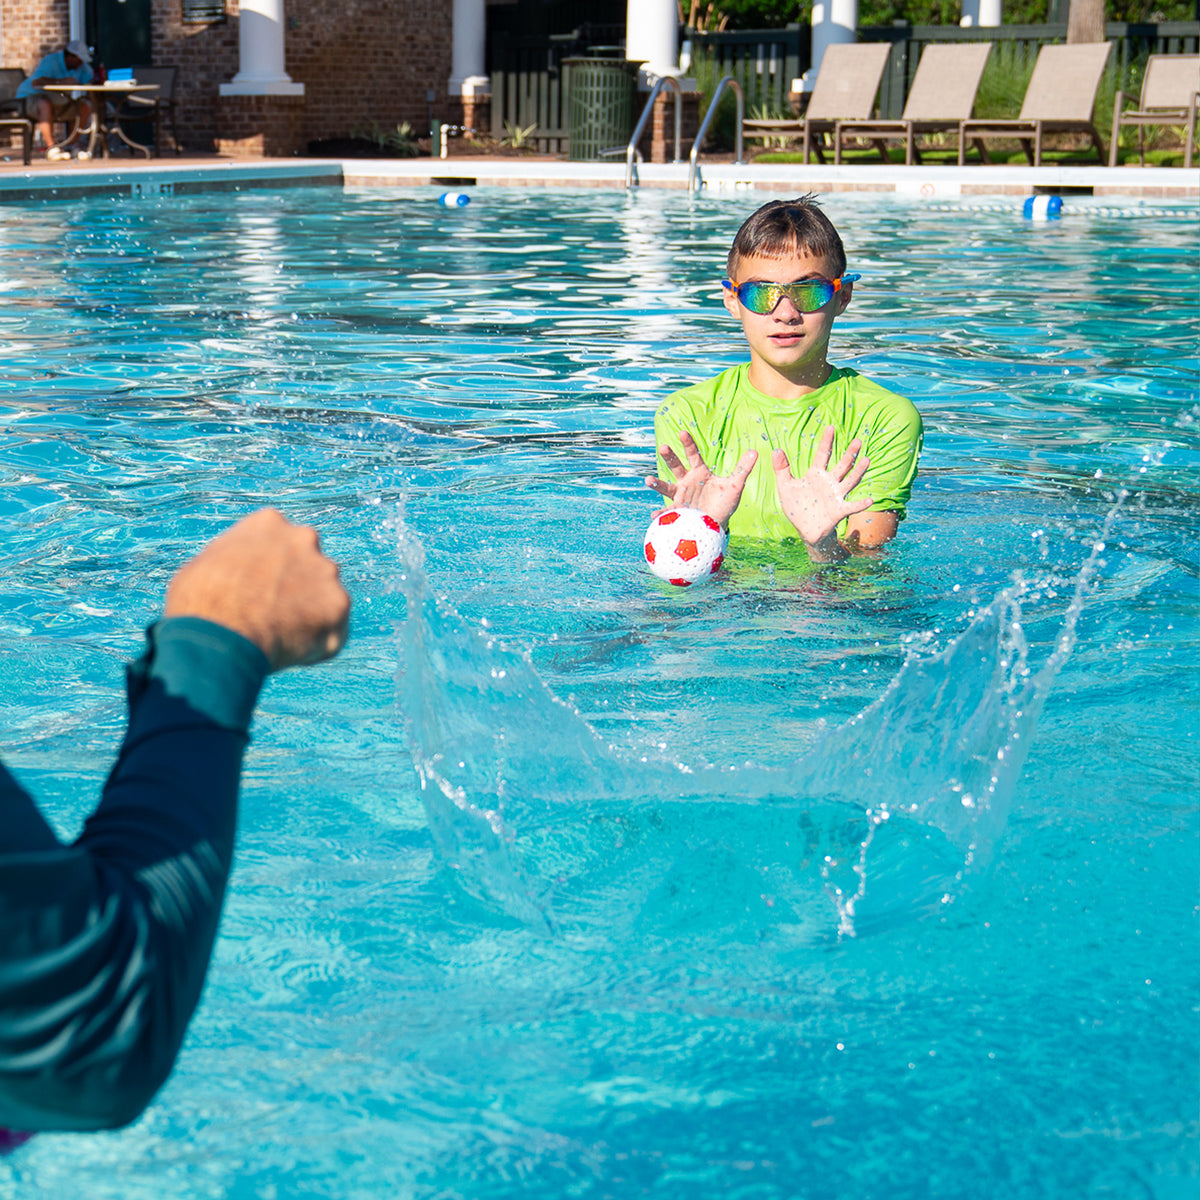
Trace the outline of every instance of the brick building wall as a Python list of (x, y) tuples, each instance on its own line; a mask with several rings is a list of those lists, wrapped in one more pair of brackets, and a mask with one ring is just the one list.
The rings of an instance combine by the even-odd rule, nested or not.
[(69, 39), (69, 0), (0, 0), (0, 66), (22, 67), (29, 73), (45, 54), (63, 47)]
[[(285, 11), (285, 66), (293, 81), (306, 85), (301, 106), (286, 105), (286, 118), (274, 128), (294, 130), (293, 152), (304, 152), (309, 141), (370, 131), (373, 123), (386, 132), (407, 120), (418, 135), (427, 134), (430, 114), (426, 91), (435, 92), (432, 117), (444, 121), (461, 120), (461, 101), (447, 96), (452, 59), (452, 0), (287, 0)], [(151, 43), (154, 66), (178, 65), (176, 97), (180, 138), (187, 149), (209, 151), (223, 135), (243, 137), (255, 105), (222, 106), (218, 86), (233, 79), (239, 68), (238, 33), (239, 0), (226, 0), (227, 20), (210, 24), (182, 24), (180, 0), (151, 0)], [(69, 35), (68, 0), (0, 0), (0, 64), (31, 69), (41, 55), (64, 44)], [(222, 120), (237, 124), (236, 131), (220, 128)], [(273, 153), (286, 153), (276, 140)]]
[(229, 0), (226, 7), (230, 14), (225, 21), (208, 24), (183, 24), (181, 17), (182, 7), (178, 0), (153, 0), (151, 8), (151, 53), (154, 66), (178, 66), (175, 94), (177, 122), (181, 142), (185, 148), (209, 152), (216, 147), (219, 85), (232, 79), (237, 72), (239, 63), (237, 9), (237, 0)]
[(370, 129), (373, 120), (384, 130), (394, 130), (400, 122), (409, 121), (417, 134), (428, 134), (430, 116), (425, 93), (431, 88), (435, 93), (433, 117), (441, 121), (461, 119), (461, 105), (452, 110), (446, 90), (452, 66), (452, 0), (311, 0), (304, 4), (290, 4), (286, 52), (288, 74), (306, 87), (305, 130), (309, 138), (343, 136)]

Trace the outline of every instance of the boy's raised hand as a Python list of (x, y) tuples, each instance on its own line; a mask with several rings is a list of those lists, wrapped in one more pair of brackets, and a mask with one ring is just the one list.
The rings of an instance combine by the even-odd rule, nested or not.
[(686, 466), (671, 447), (664, 445), (661, 452), (665, 464), (675, 477), (675, 482), (661, 480), (655, 476), (646, 476), (645, 483), (659, 493), (673, 506), (697, 508), (725, 526), (729, 518), (737, 508), (750, 473), (758, 458), (757, 450), (746, 450), (729, 476), (715, 476), (704, 462), (693, 438), (687, 431), (681, 431), (680, 438), (688, 462)]
[(787, 454), (778, 448), (772, 452), (772, 465), (775, 472), (777, 492), (783, 512), (805, 542), (813, 561), (835, 561), (846, 557), (848, 553), (836, 538), (837, 525), (845, 518), (868, 509), (873, 502), (869, 497), (851, 501), (845, 498), (861, 481), (869, 467), (869, 459), (861, 453), (862, 439), (854, 439), (833, 468), (829, 469), (835, 431), (833, 426), (827, 426), (821, 436), (811, 467), (799, 479), (792, 475)]

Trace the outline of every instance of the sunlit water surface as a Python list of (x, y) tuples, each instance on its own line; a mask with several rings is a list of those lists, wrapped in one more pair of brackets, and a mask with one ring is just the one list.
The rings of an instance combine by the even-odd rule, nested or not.
[(1046, 1197), (1190, 1200), (1198, 1191), (1197, 718), (1197, 254), (1194, 205), (1173, 216), (1073, 215), (1037, 225), (1012, 212), (936, 210), (899, 200), (827, 198), (862, 283), (835, 334), (835, 358), (912, 397), (926, 418), (927, 443), (908, 521), (886, 554), (815, 574), (801, 559), (735, 543), (717, 583), (684, 591), (654, 581), (640, 563), (655, 405), (668, 391), (740, 361), (740, 335), (718, 302), (724, 250), (755, 198), (479, 189), (467, 209), (441, 209), (433, 191), (312, 191), (6, 207), (1, 225), (0, 627), (5, 759), (70, 837), (93, 801), (124, 723), (120, 673), (180, 559), (237, 515), (266, 502), (320, 528), (356, 599), (351, 645), (336, 662), (272, 680), (262, 699), (246, 770), (238, 861), (206, 992), (173, 1077), (143, 1119), (114, 1135), (39, 1137), (0, 1163), (0, 1195), (125, 1200), (326, 1197)]

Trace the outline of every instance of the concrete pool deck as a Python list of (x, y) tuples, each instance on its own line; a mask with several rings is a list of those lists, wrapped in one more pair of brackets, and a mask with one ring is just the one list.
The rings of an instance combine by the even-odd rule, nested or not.
[[(138, 160), (118, 158), (85, 163), (0, 162), (0, 203), (64, 199), (100, 195), (150, 197), (198, 192), (296, 186), (376, 187), (433, 187), (508, 186), (532, 188), (624, 188), (625, 162), (573, 163), (547, 157), (468, 157), (366, 160), (309, 158), (236, 160), (208, 156)], [(1200, 198), (1200, 172), (1171, 168), (1109, 167), (1076, 165), (912, 166), (734, 163), (712, 159), (699, 163), (704, 190), (712, 194), (751, 191), (798, 193), (844, 191), (882, 193), (941, 200), (986, 196), (1025, 196), (1048, 193), (1149, 202), (1180, 202)], [(638, 172), (641, 187), (683, 189), (687, 186), (688, 164), (640, 164)]]

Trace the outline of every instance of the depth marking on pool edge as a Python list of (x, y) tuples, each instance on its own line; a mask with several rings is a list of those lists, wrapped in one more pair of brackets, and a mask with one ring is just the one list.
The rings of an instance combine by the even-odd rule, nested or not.
[(130, 196), (134, 198), (147, 197), (174, 196), (174, 183), (169, 181), (152, 181), (150, 182), (134, 182), (130, 184)]

